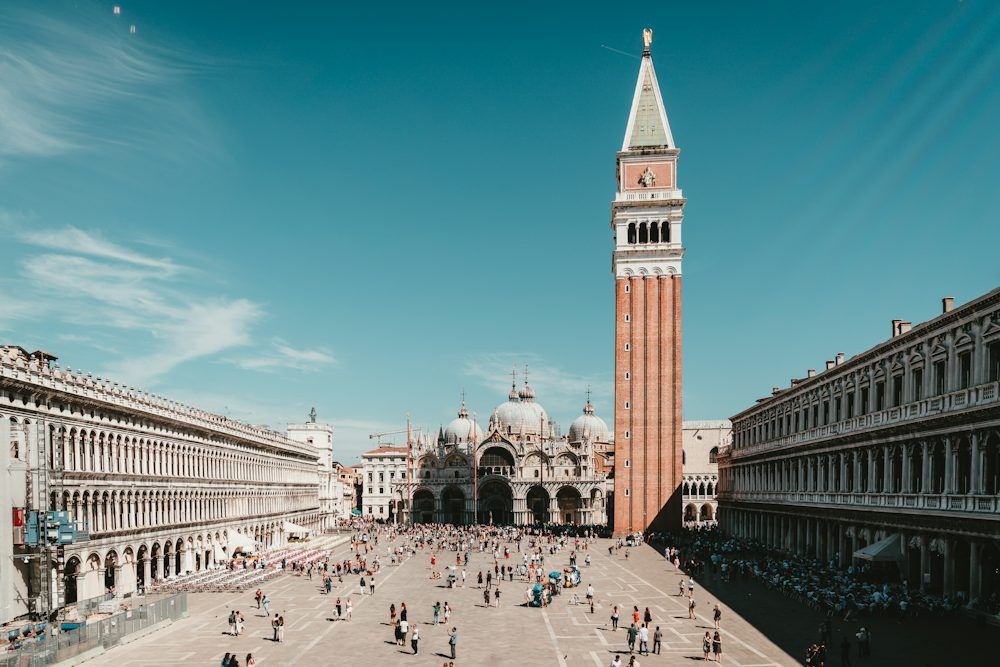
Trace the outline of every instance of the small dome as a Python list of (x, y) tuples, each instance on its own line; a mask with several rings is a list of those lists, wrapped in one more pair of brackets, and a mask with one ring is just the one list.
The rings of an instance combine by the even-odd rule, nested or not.
[(457, 418), (448, 424), (444, 431), (443, 438), (445, 444), (457, 444), (480, 440), (483, 434), (482, 429), (470, 418), (463, 402), (458, 414)]
[(575, 419), (572, 423), (569, 430), (569, 442), (580, 442), (586, 440), (593, 442), (600, 442), (604, 443), (609, 441), (609, 431), (607, 426), (603, 420), (594, 414), (594, 409), (589, 399), (583, 409), (583, 414)]

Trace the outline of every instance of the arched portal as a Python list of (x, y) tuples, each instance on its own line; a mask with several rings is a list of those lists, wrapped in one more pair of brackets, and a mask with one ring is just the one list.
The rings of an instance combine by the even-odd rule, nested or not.
[(104, 568), (104, 580), (103, 584), (106, 592), (111, 592), (115, 591), (117, 580), (117, 573), (119, 565), (119, 560), (118, 555), (113, 549), (106, 554)]
[(700, 516), (700, 521), (712, 521), (714, 517), (713, 509), (711, 504), (706, 503), (701, 507)]
[(693, 504), (689, 504), (685, 507), (684, 514), (684, 522), (696, 522), (698, 519), (698, 512), (697, 507)]
[(548, 493), (543, 487), (535, 486), (528, 490), (527, 499), (527, 506), (534, 523), (548, 523), (550, 519), (549, 506), (550, 508), (550, 498)]
[(80, 573), (81, 563), (80, 559), (74, 556), (67, 561), (63, 573), (64, 598), (67, 605), (78, 602), (78, 597), (77, 578)]
[(417, 523), (434, 523), (435, 500), (432, 492), (427, 489), (420, 489), (414, 494), (413, 501), (413, 521)]
[(510, 485), (500, 480), (490, 480), (482, 485), (479, 492), (479, 505), (478, 509), (480, 522), (496, 525), (507, 525), (513, 523), (513, 494)]
[(465, 523), (465, 495), (462, 490), (454, 486), (447, 486), (442, 493), (441, 509), (443, 521), (456, 525)]
[(559, 510), (559, 521), (568, 524), (583, 524), (582, 511), (582, 503), (580, 491), (574, 487), (564, 486), (557, 493), (557, 503)]
[(142, 545), (137, 549), (136, 564), (136, 578), (137, 590), (141, 591), (145, 589), (148, 583), (145, 579), (146, 560), (150, 557), (146, 545)]

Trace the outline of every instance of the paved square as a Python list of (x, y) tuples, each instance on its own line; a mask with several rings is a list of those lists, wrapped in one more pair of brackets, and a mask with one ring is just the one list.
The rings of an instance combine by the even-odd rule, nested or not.
[[(615, 653), (623, 653), (623, 663), (629, 662), (625, 630), (611, 631), (611, 606), (618, 603), (625, 628), (634, 605), (652, 610), (654, 628), (658, 624), (665, 634), (661, 655), (641, 656), (642, 665), (690, 665), (692, 659), (701, 659), (701, 638), (712, 625), (710, 615), (716, 600), (695, 589), (699, 618), (688, 620), (686, 598), (677, 597), (678, 574), (650, 547), (634, 548), (626, 561), (624, 551), (608, 557), (609, 540), (598, 540), (591, 552), (592, 565), (580, 567), (585, 581), (578, 590), (582, 599), (588, 582), (594, 586), (598, 603), (593, 615), (586, 604), (573, 605), (569, 590), (544, 609), (523, 607), (526, 583), (515, 574), (515, 581), (502, 584), (502, 608), (483, 606), (482, 590), (475, 586), (476, 573), (492, 568), (492, 554), (473, 552), (468, 568), (469, 586), (450, 590), (441, 580), (430, 580), (430, 552), (425, 550), (398, 566), (384, 566), (377, 577), (376, 595), (358, 596), (358, 577), (350, 576), (328, 596), (321, 592), (321, 578), (287, 575), (268, 584), (272, 610), (286, 614), (285, 643), (273, 643), (269, 621), (257, 610), (251, 592), (240, 594), (189, 594), (190, 617), (163, 630), (110, 651), (95, 661), (103, 664), (154, 665), (217, 665), (225, 652), (236, 652), (243, 666), (246, 653), (252, 652), (260, 665), (335, 664), (364, 665), (398, 664), (441, 665), (449, 653), (447, 626), (432, 626), (432, 607), (435, 601), (448, 601), (455, 611), (449, 624), (458, 628), (458, 665), (609, 665)], [(723, 605), (723, 664), (755, 667), (798, 663)], [(419, 656), (395, 644), (389, 620), (389, 604), (407, 602), (410, 623), (419, 623), (421, 639)], [(349, 593), (354, 604), (353, 621), (332, 622), (332, 606), (338, 593), (345, 602)], [(247, 617), (245, 634), (235, 638), (228, 635), (227, 615), (235, 607)], [(569, 551), (546, 557), (547, 570), (568, 564)], [(345, 544), (335, 549), (332, 560), (344, 559), (350, 550)], [(440, 552), (440, 562), (449, 562), (454, 552)], [(515, 550), (510, 562), (516, 565), (521, 561)], [(377, 550), (384, 555), (384, 541)]]

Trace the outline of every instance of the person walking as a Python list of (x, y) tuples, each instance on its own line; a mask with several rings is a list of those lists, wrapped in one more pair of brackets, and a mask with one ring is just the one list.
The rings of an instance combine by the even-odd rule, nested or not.
[(433, 625), (437, 626), (440, 622), (440, 616), (441, 606), (439, 601), (434, 603), (433, 608)]
[(693, 597), (693, 593), (695, 586), (693, 579), (694, 578), (689, 578), (687, 586), (688, 590), (688, 595), (689, 597)]
[(340, 597), (337, 597), (335, 604), (335, 616), (334, 621), (340, 621), (342, 614), (342, 602)]
[(620, 655), (615, 655), (610, 666), (611, 667), (622, 667), (622, 663)]
[(457, 645), (457, 628), (453, 627), (450, 634), (449, 639), (449, 644), (450, 648), (451, 658), (453, 660), (457, 659), (457, 653), (456, 655)]
[(410, 640), (411, 647), (414, 655), (418, 655), (419, 634), (419, 630), (416, 624), (413, 628)]
[(264, 594), (262, 598), (262, 605), (264, 613), (264, 617), (266, 618), (270, 616), (269, 607), (270, 603), (270, 599), (268, 595)]
[(257, 662), (252, 653), (247, 653), (245, 660), (245, 667), (255, 667)]
[(489, 608), (490, 604), (490, 595), (489, 590), (488, 588), (483, 590), (484, 606)]
[(640, 655), (644, 654), (649, 655), (649, 631), (647, 625), (643, 624), (639, 629), (639, 651)]
[(653, 637), (653, 653), (660, 654), (661, 650), (661, 646), (663, 634), (659, 626), (656, 626)]
[(720, 630), (720, 626), (721, 622), (722, 612), (719, 604), (715, 604), (713, 614), (715, 629)]
[(374, 595), (376, 585), (374, 575), (372, 575), (369, 580), (369, 584), (370, 594)]
[(636, 640), (638, 633), (635, 623), (632, 623), (629, 628), (627, 632), (627, 643), (629, 647), (630, 653), (634, 653)]
[(362, 574), (360, 580), (360, 594), (362, 597), (365, 593), (366, 589), (366, 578), (364, 574)]
[(409, 629), (409, 625), (408, 621), (398, 620), (399, 631), (398, 644), (402, 646), (405, 646), (406, 637), (408, 633)]
[(244, 629), (245, 618), (241, 612), (238, 610), (235, 612), (236, 616), (236, 635), (238, 636), (242, 634)]
[(851, 667), (851, 662), (850, 658), (851, 648), (850, 641), (846, 635), (843, 635), (840, 647), (840, 651), (841, 667)]
[(285, 620), (283, 615), (278, 617), (278, 642), (284, 642), (284, 636)]
[(649, 607), (646, 607), (644, 613), (643, 620), (644, 624), (648, 626), (652, 621), (652, 616)]
[(232, 609), (228, 617), (229, 633), (232, 636), (236, 636), (236, 611)]
[(346, 610), (345, 608), (346, 616), (346, 621), (352, 621), (353, 606), (352, 602), (349, 597), (346, 602)]
[(272, 641), (277, 642), (279, 641), (278, 636), (278, 621), (279, 615), (276, 613), (271, 623), (273, 634)]
[(495, 603), (496, 607), (500, 609), (501, 603), (501, 591), (499, 585), (497, 585), (494, 591)]
[(695, 619), (695, 609), (696, 603), (693, 597), (690, 597), (688, 605), (689, 619)]
[(613, 631), (616, 631), (618, 626), (620, 616), (619, 615), (619, 609), (617, 605), (614, 605), (612, 613), (611, 618), (613, 628)]
[(720, 632), (716, 631), (713, 636), (712, 641), (712, 647), (715, 661), (721, 664), (722, 656), (722, 642)]

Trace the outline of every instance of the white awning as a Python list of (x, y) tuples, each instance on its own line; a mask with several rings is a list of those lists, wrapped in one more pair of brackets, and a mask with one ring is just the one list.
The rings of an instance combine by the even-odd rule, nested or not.
[(226, 554), (220, 545), (217, 544), (213, 545), (213, 550), (214, 558), (216, 562), (224, 562), (228, 560)]
[(901, 540), (900, 535), (896, 533), (877, 542), (867, 546), (854, 552), (854, 557), (865, 560), (876, 562), (891, 562), (903, 560), (903, 554), (901, 548)]
[(284, 532), (291, 534), (308, 534), (312, 531), (292, 522), (288, 521), (284, 521), (283, 526)]
[(239, 551), (246, 553), (254, 553), (257, 551), (255, 542), (247, 536), (234, 532), (229, 534), (228, 543), (230, 555), (232, 555)]

